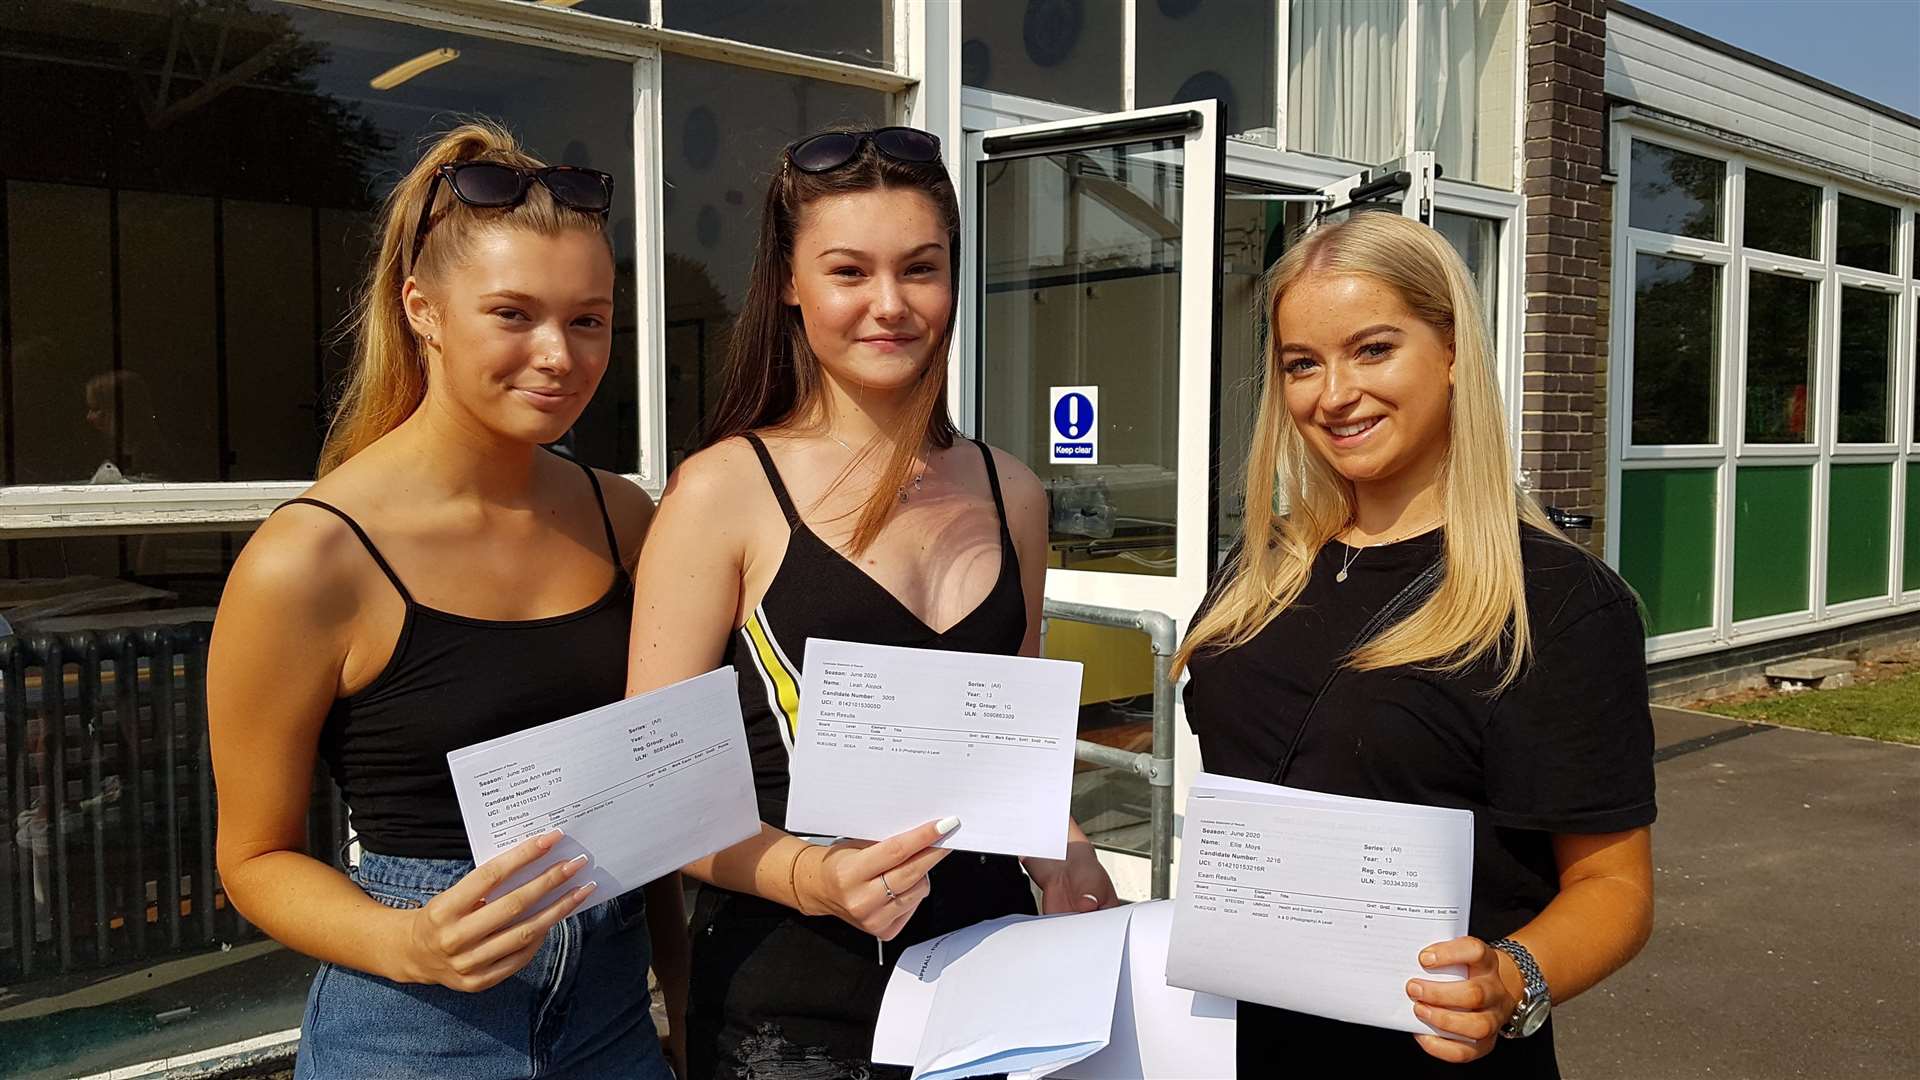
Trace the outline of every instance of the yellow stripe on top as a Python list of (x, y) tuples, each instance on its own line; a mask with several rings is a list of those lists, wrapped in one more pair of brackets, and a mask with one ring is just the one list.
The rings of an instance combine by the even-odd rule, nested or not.
[(761, 674), (774, 690), (772, 705), (776, 706), (785, 722), (785, 729), (782, 733), (790, 749), (798, 731), (799, 695), (796, 675), (788, 667), (764, 621), (764, 612), (757, 607), (743, 628), (753, 646), (752, 653)]

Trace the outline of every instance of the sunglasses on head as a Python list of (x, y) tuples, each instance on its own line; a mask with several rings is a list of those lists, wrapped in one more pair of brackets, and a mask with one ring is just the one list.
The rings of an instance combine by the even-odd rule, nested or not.
[(895, 161), (910, 164), (930, 164), (940, 161), (940, 142), (937, 136), (925, 131), (909, 127), (891, 126), (868, 131), (852, 132), (827, 132), (811, 136), (791, 145), (786, 151), (785, 158), (792, 167), (806, 174), (819, 174), (843, 167), (854, 160), (867, 142), (871, 142), (879, 153)]
[(613, 184), (613, 176), (597, 170), (565, 165), (528, 168), (497, 162), (470, 161), (439, 165), (427, 193), (413, 239), (408, 266), (410, 270), (418, 258), (433, 222), (432, 212), (440, 183), (444, 181), (457, 199), (470, 207), (503, 208), (521, 205), (536, 180), (543, 185), (556, 202), (577, 211), (605, 216), (610, 212)]

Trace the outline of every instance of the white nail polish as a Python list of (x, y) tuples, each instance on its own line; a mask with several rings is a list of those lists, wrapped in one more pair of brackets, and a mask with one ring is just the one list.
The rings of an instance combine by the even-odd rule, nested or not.
[(568, 869), (583, 865), (589, 860), (589, 856), (583, 853), (572, 858), (565, 865)]
[(939, 820), (936, 824), (937, 831), (943, 836), (957, 829), (961, 823), (959, 816), (949, 816)]

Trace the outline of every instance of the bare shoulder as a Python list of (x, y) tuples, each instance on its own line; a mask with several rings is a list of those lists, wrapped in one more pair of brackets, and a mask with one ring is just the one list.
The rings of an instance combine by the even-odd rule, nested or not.
[(358, 608), (358, 599), (369, 575), (380, 573), (363, 543), (344, 519), (321, 507), (298, 504), (280, 508), (257, 529), (237, 558), (226, 583), (221, 610), (238, 600), (243, 609), (271, 611), (290, 623), (309, 630), (325, 625), (344, 624)]
[(596, 468), (593, 472), (601, 491), (620, 546), (623, 562), (630, 567), (635, 560), (654, 515), (655, 505), (650, 495), (641, 487), (623, 475)]
[(720, 511), (737, 504), (744, 485), (758, 483), (764, 487), (763, 472), (752, 446), (742, 437), (734, 437), (698, 451), (684, 460), (670, 475), (662, 497), (662, 505), (677, 499), (674, 505), (695, 512), (709, 510)]
[(1004, 497), (1010, 507), (1028, 508), (1045, 506), (1046, 492), (1038, 478), (1026, 464), (1010, 453), (995, 447), (990, 447)]

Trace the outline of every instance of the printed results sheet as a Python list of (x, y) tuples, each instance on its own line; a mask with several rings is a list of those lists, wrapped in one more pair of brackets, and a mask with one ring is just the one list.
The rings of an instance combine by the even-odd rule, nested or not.
[(1427, 972), (1417, 961), (1421, 948), (1466, 934), (1471, 893), (1474, 819), (1470, 811), (1351, 798), (1202, 774), (1194, 782), (1184, 820), (1181, 877), (1166, 974), (1170, 984), (1326, 1017), (1422, 1034), (1444, 1034), (1417, 1020), (1404, 986), (1409, 979), (1447, 980), (1463, 977), (1459, 970)]
[(948, 815), (959, 816), (963, 824), (938, 845), (976, 852), (1064, 858), (1082, 666), (1074, 662), (809, 639), (802, 682), (800, 731), (796, 737), (786, 827), (791, 833), (879, 840)]
[(599, 883), (585, 906), (603, 903), (708, 854), (757, 834), (760, 827), (734, 670), (728, 667), (573, 716), (448, 753), (448, 761), (476, 865), (531, 837), (559, 828), (565, 837), (541, 859), (508, 879), (494, 895), (506, 894), (554, 864), (586, 853), (592, 861), (563, 887)]

